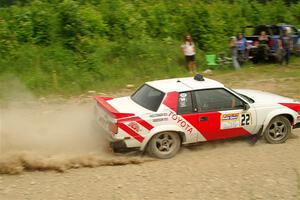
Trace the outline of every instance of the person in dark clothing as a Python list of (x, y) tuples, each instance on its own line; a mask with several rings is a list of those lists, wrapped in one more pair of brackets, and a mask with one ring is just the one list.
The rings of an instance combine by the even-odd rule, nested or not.
[(283, 30), (283, 34), (280, 38), (278, 42), (279, 42), (278, 45), (279, 43), (279, 48), (282, 52), (283, 53), (283, 57), (282, 57), (280, 62), (281, 62), (282, 65), (284, 61), (287, 66), (289, 64), (290, 52), (291, 51), (293, 47), (292, 45), (293, 45), (291, 36), (288, 34), (287, 30)]
[(269, 59), (268, 55), (269, 51), (269, 38), (265, 31), (262, 31), (258, 39), (258, 46), (260, 54), (261, 55), (262, 55), (264, 60), (268, 60)]

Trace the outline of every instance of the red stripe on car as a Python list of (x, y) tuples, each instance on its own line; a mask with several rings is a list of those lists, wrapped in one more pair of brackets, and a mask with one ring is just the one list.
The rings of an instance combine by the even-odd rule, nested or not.
[(124, 124), (122, 123), (118, 123), (118, 125), (121, 129), (134, 138), (138, 141), (141, 142), (143, 142), (144, 138), (145, 137), (143, 137), (133, 130)]
[(174, 91), (175, 92), (171, 92), (167, 93), (167, 95), (163, 102), (163, 104), (170, 108), (171, 109), (175, 112), (177, 112), (178, 98), (178, 92)]
[[(230, 129), (221, 129), (221, 113), (219, 112), (209, 112), (207, 113), (197, 113), (185, 114), (179, 115), (192, 125), (206, 140), (212, 140), (228, 138), (239, 136), (245, 136), (250, 135), (252, 134), (245, 129), (241, 127), (234, 128)], [(166, 98), (163, 103), (164, 104), (168, 107), (175, 112), (175, 116), (177, 111), (178, 97), (178, 92), (171, 92), (169, 93), (168, 93)], [(198, 120), (202, 117), (206, 117), (209, 119), (206, 121), (200, 121)]]
[(300, 103), (279, 103), (282, 105), (289, 108), (290, 109), (291, 109), (297, 112), (300, 111)]
[(147, 130), (150, 130), (154, 128), (153, 126), (146, 121), (141, 118), (137, 116), (133, 116), (135, 117), (125, 118), (127, 119), (121, 119), (117, 121), (120, 122), (134, 121), (145, 127)]
[[(206, 140), (212, 140), (228, 138), (239, 136), (244, 136), (251, 135), (248, 131), (241, 127), (229, 129), (221, 129), (221, 113), (217, 112), (211, 112), (207, 113), (198, 113), (186, 114), (180, 115), (199, 131)], [(209, 119), (206, 121), (200, 121), (198, 120), (202, 117), (206, 117)]]

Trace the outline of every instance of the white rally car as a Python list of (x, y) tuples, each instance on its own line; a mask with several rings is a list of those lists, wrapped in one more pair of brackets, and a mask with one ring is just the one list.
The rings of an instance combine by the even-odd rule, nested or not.
[(222, 84), (216, 81), (206, 78), (199, 74), (194, 77), (169, 79), (147, 82), (130, 96), (118, 98), (100, 97), (96, 97), (96, 115), (98, 124), (103, 128), (114, 149), (126, 149), (137, 148), (142, 151), (147, 150), (150, 155), (160, 158), (169, 158), (175, 155), (179, 150), (181, 145), (205, 141), (235, 137), (240, 136), (263, 135), (266, 141), (270, 143), (282, 143), (286, 141), (290, 133), (292, 128), (300, 128), (300, 102), (292, 99), (270, 93), (254, 90), (248, 90), (244, 89), (234, 90), (227, 88)]

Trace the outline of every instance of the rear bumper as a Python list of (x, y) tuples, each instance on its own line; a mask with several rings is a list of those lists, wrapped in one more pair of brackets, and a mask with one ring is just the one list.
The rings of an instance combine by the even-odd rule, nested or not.
[(127, 147), (125, 140), (119, 140), (113, 137), (112, 134), (99, 125), (99, 123), (95, 123), (96, 126), (99, 133), (101, 134), (102, 138), (106, 140), (109, 144), (111, 148), (112, 148), (114, 152), (120, 152), (124, 151), (128, 149), (128, 145)]
[(112, 148), (114, 152), (119, 153), (125, 153), (134, 151), (138, 151), (141, 149), (138, 147), (128, 147), (128, 146), (125, 141), (126, 140), (118, 140), (120, 141), (115, 141), (110, 143), (110, 147)]
[(124, 140), (120, 140), (118, 141), (114, 141), (110, 142), (110, 144), (111, 148), (115, 151), (121, 150), (128, 149), (128, 148)]

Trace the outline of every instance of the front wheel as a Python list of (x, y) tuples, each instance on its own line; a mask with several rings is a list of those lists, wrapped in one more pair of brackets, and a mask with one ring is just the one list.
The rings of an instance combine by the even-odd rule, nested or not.
[(174, 132), (163, 132), (157, 134), (152, 137), (147, 147), (147, 150), (150, 155), (155, 157), (163, 159), (167, 159), (172, 157), (176, 155), (179, 150), (181, 146), (181, 140), (178, 134)]
[(271, 120), (264, 133), (264, 137), (267, 142), (273, 144), (277, 144), (285, 142), (288, 138), (291, 132), (291, 124), (289, 120), (285, 117), (281, 116), (278, 116)]

